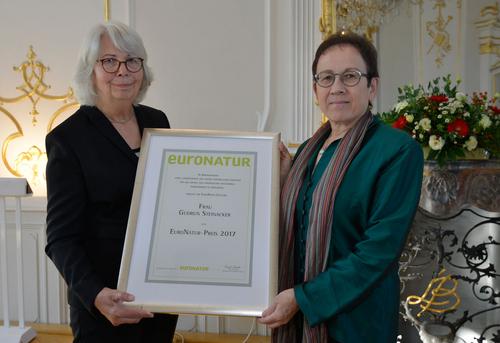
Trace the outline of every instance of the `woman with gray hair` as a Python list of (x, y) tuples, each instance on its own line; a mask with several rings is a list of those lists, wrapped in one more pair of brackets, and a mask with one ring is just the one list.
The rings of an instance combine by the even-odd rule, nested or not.
[(147, 55), (140, 36), (132, 29), (121, 23), (111, 22), (98, 25), (91, 30), (84, 42), (80, 53), (75, 80), (75, 92), (82, 106), (75, 113), (49, 133), (46, 138), (48, 161), (46, 172), (47, 182), (47, 238), (46, 253), (50, 257), (68, 285), (68, 302), (70, 306), (70, 323), (74, 336), (74, 342), (82, 343), (115, 342), (172, 342), (178, 316), (163, 314), (153, 314), (144, 310), (126, 307), (123, 303), (133, 301), (134, 296), (116, 289), (143, 128), (151, 127), (168, 128), (170, 123), (163, 112), (140, 104), (152, 80), (152, 75), (147, 63)]

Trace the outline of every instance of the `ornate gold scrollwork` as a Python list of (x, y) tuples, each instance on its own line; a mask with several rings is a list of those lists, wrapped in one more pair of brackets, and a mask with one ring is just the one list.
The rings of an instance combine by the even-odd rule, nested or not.
[(475, 22), (475, 24), (478, 29), (490, 27), (494, 27), (498, 28), (500, 26), (500, 22), (498, 17), (500, 10), (499, 12), (498, 2), (493, 5), (483, 7), (480, 11), (480, 19)]
[(496, 2), (494, 3), (496, 4), (483, 7), (480, 11), (480, 16), (482, 17), (490, 15), (495, 16), (496, 16), (499, 14), (499, 10), (498, 3)]
[[(500, 27), (499, 8), (498, 2), (493, 5), (483, 7), (480, 11), (480, 19), (475, 22), (476, 27), (481, 30), (492, 29), (496, 30)], [(486, 32), (482, 31), (484, 32), (479, 38), (479, 52), (481, 55), (488, 54), (495, 54), (500, 57), (500, 37), (495, 36), (492, 31)]]
[(336, 5), (335, 0), (322, 0), (322, 7), (321, 16), (319, 20), (319, 29), (322, 34), (322, 39), (324, 40), (334, 33), (336, 30)]
[(492, 36), (485, 36), (483, 37), (479, 37), (480, 43), (480, 54), (495, 54), (500, 57), (500, 37)]
[[(13, 67), (14, 71), (20, 72), (23, 80), (23, 84), (15, 88), (23, 94), (18, 96), (9, 98), (0, 96), (0, 110), (15, 127), (15, 132), (9, 134), (3, 142), (1, 151), (2, 155), (2, 160), (5, 166), (10, 173), (16, 176), (24, 176), (30, 178), (32, 182), (36, 182), (32, 177), (40, 177), (41, 164), (46, 159), (45, 152), (35, 145), (33, 145), (26, 151), (19, 153), (15, 160), (15, 166), (12, 166), (7, 156), (8, 154), (9, 146), (14, 140), (24, 136), (23, 129), (17, 117), (2, 105), (18, 103), (28, 100), (31, 102), (31, 111), (28, 113), (32, 116), (31, 121), (33, 126), (37, 126), (39, 112), (37, 106), (40, 100), (57, 101), (63, 102), (63, 105), (54, 112), (49, 120), (47, 128), (47, 133), (51, 130), (58, 116), (66, 111), (79, 106), (74, 97), (73, 91), (70, 87), (67, 93), (62, 95), (51, 95), (46, 93), (50, 86), (46, 84), (44, 80), (45, 74), (50, 69), (39, 61), (31, 45), (27, 55), (28, 60), (23, 62), (18, 66)], [(26, 175), (29, 169), (29, 175)]]
[[(456, 310), (460, 304), (461, 300), (457, 292), (458, 282), (457, 280), (452, 278), (451, 275), (446, 275), (446, 270), (442, 269), (437, 277), (431, 280), (422, 296), (412, 295), (408, 296), (407, 299), (408, 304), (413, 305), (418, 305), (422, 309), (417, 315), (418, 318), (425, 312), (430, 312), (440, 314)], [(447, 287), (447, 285), (451, 285), (451, 287)]]
[(13, 67), (15, 71), (21, 72), (23, 81), (23, 84), (15, 88), (24, 94), (13, 98), (6, 98), (0, 97), (0, 105), (7, 103), (15, 103), (20, 102), (26, 99), (30, 100), (32, 104), (32, 109), (29, 114), (32, 115), (32, 123), (35, 127), (37, 123), (37, 116), (39, 113), (37, 109), (37, 105), (40, 99), (62, 101), (66, 102), (73, 99), (73, 91), (70, 87), (65, 95), (50, 95), (45, 93), (51, 87), (44, 82), (45, 73), (50, 69), (35, 58), (37, 57), (32, 46), (30, 46), (27, 56), (28, 60), (21, 63), (21, 65)]
[(453, 16), (449, 16), (445, 19), (442, 14), (442, 9), (446, 7), (446, 4), (444, 0), (436, 0), (435, 4), (432, 9), (437, 9), (438, 12), (437, 17), (434, 21), (430, 21), (426, 22), (426, 29), (428, 34), (432, 40), (432, 44), (427, 52), (428, 55), (435, 47), (437, 51), (437, 56), (435, 60), (436, 64), (438, 68), (442, 66), (443, 62), (443, 58), (451, 51), (450, 35), (446, 30), (448, 25), (453, 18)]
[(23, 136), (23, 131), (19, 123), (11, 113), (0, 105), (0, 112), (3, 112), (13, 123), (17, 131), (8, 135), (2, 145), (2, 160), (9, 172), (18, 177), (23, 176), (11, 167), (7, 159), (7, 153), (8, 147), (11, 141), (15, 139)]

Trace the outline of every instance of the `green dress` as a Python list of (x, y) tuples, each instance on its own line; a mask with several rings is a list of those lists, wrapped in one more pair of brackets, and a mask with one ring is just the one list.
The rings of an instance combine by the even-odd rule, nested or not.
[(403, 247), (419, 201), (423, 168), (423, 157), (421, 148), (408, 134), (383, 124), (375, 117), (367, 132), (360, 150), (352, 162), (339, 189), (335, 200), (332, 232), (327, 269), (308, 282), (303, 283), (305, 247), (312, 195), (339, 142), (330, 144), (315, 168), (316, 152), (309, 162), (308, 169), (296, 204), (295, 265), (295, 295), (302, 314), (311, 326), (326, 322), (328, 326), (329, 336), (342, 343), (351, 342), (396, 343), (398, 322), (399, 296), (398, 260)]

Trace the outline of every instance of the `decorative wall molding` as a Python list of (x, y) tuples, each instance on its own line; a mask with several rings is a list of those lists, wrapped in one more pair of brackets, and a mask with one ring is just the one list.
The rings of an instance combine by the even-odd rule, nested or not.
[[(32, 103), (29, 113), (31, 119), (30, 123), (34, 129), (38, 125), (40, 112), (38, 107), (40, 100), (43, 100), (51, 102), (55, 101), (60, 103), (48, 121), (47, 132), (49, 132), (55, 120), (63, 113), (69, 109), (78, 107), (72, 88), (70, 86), (65, 94), (56, 95), (46, 92), (52, 87), (46, 83), (45, 76), (49, 69), (49, 67), (45, 65), (39, 60), (32, 46), (30, 46), (27, 55), (27, 59), (19, 64), (19, 66), (14, 66), (14, 71), (19, 72), (22, 83), (20, 86), (12, 85), (21, 95), (13, 97), (0, 97), (0, 113), (4, 113), (16, 129), (16, 132), (11, 132), (2, 143), (2, 160), (4, 165), (11, 174), (19, 177), (23, 176), (29, 179), (31, 184), (35, 184), (44, 181), (41, 169), (45, 168), (44, 160), (45, 156), (45, 152), (36, 145), (39, 142), (33, 142), (32, 137), (26, 137), (24, 132), (30, 133), (29, 125), (28, 123), (23, 131), (23, 123), (25, 123), (27, 118), (23, 116), (23, 110), (20, 106), (14, 107), (20, 103)], [(25, 151), (20, 151), (14, 159), (15, 154), (9, 154), (9, 146), (14, 140), (24, 137)], [(9, 104), (10, 108), (5, 105)]]
[(125, 10), (128, 26), (135, 29), (136, 25), (135, 17), (136, 11), (136, 1), (134, 0), (127, 0), (127, 5)]
[(499, 74), (498, 71), (498, 65), (500, 54), (500, 22), (498, 5), (496, 2), (495, 5), (485, 7), (481, 9), (479, 18), (475, 22), (479, 44), (479, 72), (480, 86), (482, 91), (487, 91), (491, 93), (497, 91), (497, 87), (496, 80)]
[(264, 108), (262, 112), (257, 111), (257, 131), (264, 131), (266, 127), (268, 121), (270, 109), (271, 83), (271, 13), (271, 0), (264, 0), (264, 23), (265, 27), (264, 29), (265, 33), (264, 46), (265, 44), (264, 51)]
[(317, 0), (292, 0), (292, 27), (293, 31), (292, 38), (292, 82), (293, 86), (291, 99), (293, 103), (292, 111), (293, 113), (291, 142), (302, 142), (309, 137), (320, 124), (318, 110), (315, 108), (312, 85), (311, 67), (313, 60), (317, 38), (319, 31), (317, 24), (316, 6), (319, 5)]
[(414, 34), (413, 37), (415, 53), (414, 75), (414, 82), (418, 84), (425, 84), (439, 76), (444, 76), (450, 73), (453, 78), (460, 78), (465, 82), (464, 78), (466, 78), (464, 58), (467, 49), (465, 25), (467, 17), (467, 12), (464, 8), (464, 4), (463, 0), (446, 1), (442, 0), (416, 0), (410, 4), (412, 16)]
[(432, 43), (427, 51), (428, 56), (434, 49), (436, 67), (440, 69), (443, 64), (443, 59), (452, 51), (452, 44), (449, 32), (448, 33), (450, 23), (455, 18), (451, 15), (443, 16), (443, 11), (446, 7), (446, 2), (443, 0), (436, 0), (433, 9), (437, 9), (436, 19), (426, 21), (426, 31), (432, 42)]

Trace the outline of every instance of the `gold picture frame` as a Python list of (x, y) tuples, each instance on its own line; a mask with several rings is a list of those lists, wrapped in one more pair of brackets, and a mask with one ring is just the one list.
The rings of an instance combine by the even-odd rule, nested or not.
[(201, 130), (145, 129), (130, 212), (117, 289), (135, 294), (135, 301), (129, 304), (157, 312), (188, 314), (258, 316), (269, 306), (277, 291), (277, 260), (279, 197), (279, 133), (267, 133)]

